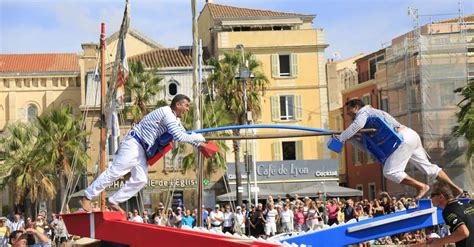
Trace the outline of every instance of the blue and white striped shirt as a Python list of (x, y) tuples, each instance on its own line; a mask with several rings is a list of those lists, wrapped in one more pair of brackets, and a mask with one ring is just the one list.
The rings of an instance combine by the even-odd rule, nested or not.
[(176, 117), (172, 110), (169, 106), (165, 106), (157, 109), (153, 111), (148, 114), (137, 124), (133, 128), (133, 130), (143, 143), (147, 145), (148, 149), (153, 146), (155, 142), (160, 136), (166, 132), (168, 132), (173, 136), (173, 140), (181, 142), (189, 143), (196, 147), (199, 147), (200, 143), (196, 140), (190, 135), (186, 133), (184, 128), (181, 124), (180, 120)]
[(384, 111), (372, 108), (370, 105), (366, 105), (359, 110), (356, 114), (355, 119), (348, 128), (343, 131), (340, 136), (340, 141), (344, 142), (348, 140), (353, 136), (361, 129), (365, 126), (368, 116), (377, 116), (383, 118), (386, 122), (391, 128), (395, 128), (404, 127), (394, 118), (391, 115)]

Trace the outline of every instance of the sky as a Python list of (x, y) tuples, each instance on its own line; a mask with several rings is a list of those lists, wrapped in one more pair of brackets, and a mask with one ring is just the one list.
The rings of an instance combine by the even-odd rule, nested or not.
[[(473, 13), (474, 1), (470, 0), (213, 0), (214, 3), (232, 6), (316, 15), (313, 24), (314, 28), (323, 29), (329, 46), (326, 50), (326, 58), (331, 58), (338, 54), (336, 58), (347, 58), (362, 53), (366, 54), (376, 51), (393, 38), (412, 29), (414, 25), (414, 18), (408, 15), (408, 7), (418, 9), (419, 23), (424, 24), (433, 21), (457, 17), (459, 1), (465, 15)], [(118, 31), (122, 18), (125, 0), (0, 0), (0, 54), (23, 53), (46, 53), (81, 52), (81, 43), (93, 42), (98, 43), (100, 31), (100, 22), (106, 22), (106, 36)], [(191, 0), (131, 0), (131, 27), (165, 47), (189, 46), (192, 42), (191, 25)], [(197, 10), (198, 14), (205, 4), (205, 0), (197, 0), (198, 4)]]

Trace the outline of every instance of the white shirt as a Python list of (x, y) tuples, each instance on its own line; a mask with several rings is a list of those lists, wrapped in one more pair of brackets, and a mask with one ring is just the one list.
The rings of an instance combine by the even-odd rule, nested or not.
[(220, 219), (224, 218), (223, 212), (219, 211), (216, 213), (213, 209), (213, 212), (212, 210), (210, 214), (211, 224), (214, 225), (219, 225), (223, 222), (219, 220), (218, 221), (218, 217)]
[(11, 221), (10, 228), (10, 232), (12, 232), (18, 230), (24, 229), (25, 225), (23, 220), (21, 219), (17, 222), (13, 221), (12, 223)]
[(380, 117), (385, 120), (388, 125), (392, 128), (403, 127), (399, 122), (388, 113), (381, 110), (375, 109), (370, 106), (371, 105), (366, 105), (357, 112), (354, 120), (349, 127), (344, 130), (341, 134), (339, 139), (343, 142), (350, 139), (354, 135), (361, 129), (365, 126), (368, 116), (376, 116)]
[(192, 136), (186, 133), (184, 128), (181, 124), (180, 120), (176, 117), (172, 110), (169, 106), (165, 106), (157, 109), (153, 111), (148, 114), (137, 124), (133, 128), (134, 132), (147, 147), (148, 150), (161, 135), (167, 132), (173, 136), (173, 140), (176, 141), (190, 143), (196, 147), (200, 145)]
[(244, 215), (241, 213), (235, 213), (234, 218), (235, 216), (235, 221), (238, 226), (239, 224), (241, 228), (245, 227), (244, 219)]
[(233, 222), (232, 223), (233, 217), (233, 213), (229, 212), (225, 212), (224, 215), (224, 222), (223, 226), (226, 227), (231, 227)]
[(287, 223), (291, 222), (294, 216), (292, 211), (288, 209), (289, 210), (282, 210), (280, 214), (282, 224), (283, 223)]
[(268, 211), (266, 215), (266, 224), (274, 224), (276, 222), (275, 219), (275, 218), (278, 213), (276, 209), (271, 209), (273, 210), (268, 210)]
[(144, 223), (143, 218), (139, 215), (135, 215), (137, 216), (132, 217), (130, 221), (135, 222)]

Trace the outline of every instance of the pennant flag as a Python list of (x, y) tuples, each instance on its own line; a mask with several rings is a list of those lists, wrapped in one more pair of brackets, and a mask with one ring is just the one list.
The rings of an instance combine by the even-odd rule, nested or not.
[(125, 46), (125, 36), (122, 40), (121, 44), (120, 53), (120, 63), (118, 67), (118, 73), (116, 91), (116, 100), (119, 106), (123, 106), (124, 102), (125, 89), (124, 86), (128, 78), (129, 70), (126, 53)]

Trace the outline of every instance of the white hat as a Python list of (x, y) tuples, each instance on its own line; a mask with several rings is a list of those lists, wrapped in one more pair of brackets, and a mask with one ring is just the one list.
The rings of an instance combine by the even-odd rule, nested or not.
[(241, 209), (241, 208), (242, 207), (238, 206), (237, 205), (236, 210)]

